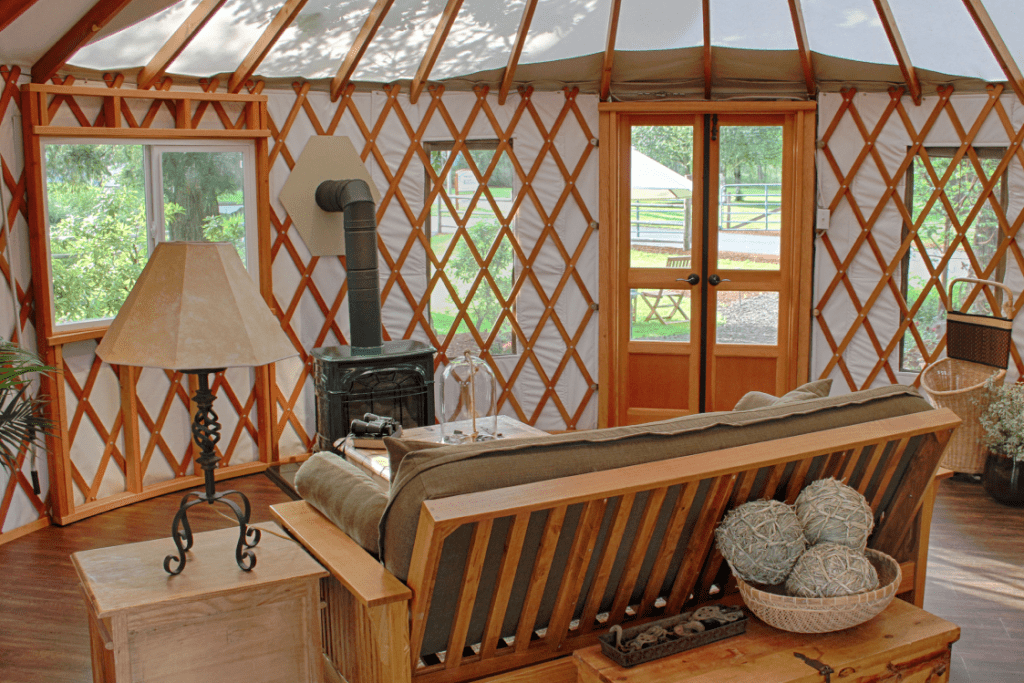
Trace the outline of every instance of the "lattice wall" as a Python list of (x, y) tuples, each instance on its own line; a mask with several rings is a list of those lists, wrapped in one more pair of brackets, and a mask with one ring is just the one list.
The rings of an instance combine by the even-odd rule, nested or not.
[[(21, 144), (20, 97), (18, 89), (21, 73), (20, 68), (0, 67), (0, 205), (6, 210), (6, 222), (0, 220), (0, 274), (0, 333), (6, 339), (19, 342), (29, 349), (36, 349), (36, 336), (32, 320), (33, 310), (31, 275), (28, 260), (28, 242), (26, 182)], [(12, 478), (6, 470), (0, 469), (0, 543), (46, 523), (45, 493), (48, 489), (48, 476), (45, 455), (40, 452), (37, 465), (41, 482), (41, 494), (34, 493), (29, 474), (31, 462), (27, 452), (24, 448), (18, 457), (23, 469)], [(14, 288), (13, 298), (11, 288), (12, 280)]]
[[(282, 455), (305, 451), (312, 438), (313, 402), (308, 351), (313, 348), (345, 342), (348, 317), (343, 259), (311, 257), (276, 197), (291, 167), (311, 135), (346, 135), (354, 141), (383, 196), (377, 210), (382, 281), (383, 318), (386, 339), (413, 338), (428, 342), (440, 351), (435, 363), (439, 372), (447, 361), (452, 335), (437, 337), (431, 329), (425, 310), (433, 288), (452, 289), (441, 269), (449, 257), (430, 255), (423, 229), (431, 201), (425, 201), (425, 180), (429, 175), (430, 200), (438, 196), (454, 212), (454, 206), (424, 148), (426, 141), (454, 141), (453, 159), (465, 140), (500, 140), (497, 156), (507, 155), (516, 171), (512, 210), (502, 211), (486, 184), (493, 168), (471, 168), (479, 184), (471, 204), (490, 206), (503, 224), (500, 239), (513, 245), (517, 266), (511, 295), (500, 298), (504, 312), (489, 336), (479, 332), (466, 317), (477, 347), (487, 349), (499, 328), (513, 330), (519, 353), (512, 358), (485, 355), (501, 383), (500, 411), (548, 430), (596, 427), (597, 325), (595, 306), (597, 287), (597, 239), (593, 224), (597, 213), (596, 98), (567, 93), (525, 93), (500, 108), (484, 88), (472, 93), (445, 92), (436, 87), (414, 107), (397, 86), (372, 93), (347, 93), (334, 104), (325, 93), (310, 91), (307, 83), (288, 95), (268, 91), (274, 143), (271, 150), (272, 244), (275, 297), (287, 329), (303, 358), (277, 364), (277, 401)], [(487, 268), (494, 255), (481, 248), (475, 255), (481, 269), (476, 287), (497, 287)], [(459, 234), (464, 234), (468, 211), (459, 210)], [(426, 259), (430, 259), (436, 274), (427, 281)]]
[[(499, 240), (513, 247), (516, 265), (511, 294), (500, 297), (502, 312), (497, 328), (516, 335), (517, 355), (489, 359), (501, 384), (500, 411), (551, 430), (596, 426), (597, 326), (596, 316), (597, 264), (596, 211), (597, 198), (596, 99), (571, 92), (514, 95), (503, 108), (484, 89), (473, 93), (446, 93), (438, 87), (413, 106), (397, 87), (367, 94), (348, 92), (336, 103), (306, 84), (285, 92), (268, 92), (270, 215), (270, 258), (275, 309), (302, 356), (279, 363), (270, 376), (273, 426), (259, 435), (255, 404), (257, 379), (247, 370), (231, 370), (216, 379), (217, 409), (224, 425), (222, 463), (240, 472), (259, 465), (259, 442), (266, 435), (281, 458), (300, 457), (310, 449), (315, 428), (309, 351), (315, 347), (346, 342), (348, 327), (344, 259), (311, 257), (276, 196), (310, 135), (348, 135), (357, 146), (383, 195), (378, 210), (385, 338), (417, 338), (436, 346), (438, 375), (449, 355), (452, 335), (438, 337), (431, 329), (425, 308), (434, 288), (452, 289), (442, 270), (450, 255), (430, 255), (422, 229), (432, 199), (453, 203), (424, 149), (425, 142), (453, 142), (453, 158), (467, 140), (499, 140), (495, 155), (510, 160), (515, 174), (512, 208), (502, 211), (486, 183), (494, 167), (471, 169), (479, 184), (470, 206), (490, 205), (502, 224)], [(95, 356), (96, 339), (83, 339), (58, 345), (66, 411), (63, 472), (57, 474), (58, 520), (70, 521), (181, 486), (194, 468), (188, 431), (189, 387), (183, 375), (151, 369), (137, 371), (109, 366)], [(191, 116), (182, 116), (173, 101), (121, 100), (116, 113), (99, 98), (51, 95), (45, 108), (46, 125), (78, 129), (119, 125), (129, 128), (240, 128), (246, 113), (233, 104), (192, 102)], [(21, 326), (34, 340), (27, 232), (29, 196), (21, 147), (19, 72), (3, 70), (3, 187), (16, 232), (19, 294), (23, 305)], [(37, 496), (24, 502), (26, 479), (10, 483), (2, 511), (19, 534), (30, 530), (26, 523), (45, 523), (45, 507)], [(473, 253), (481, 272), (473, 287), (496, 287), (488, 268), (494, 253), (482, 248)], [(466, 301), (457, 301), (477, 347), (487, 349), (495, 333), (482, 334), (465, 314)], [(132, 384), (137, 423), (126, 431), (124, 387)], [(460, 236), (465, 234), (469, 211), (456, 210)], [(105, 86), (122, 87), (123, 77), (108, 76)], [(257, 82), (248, 92), (263, 93), (265, 84)], [(212, 80), (203, 89), (215, 92), (221, 84)], [(433, 278), (425, 275), (428, 258), (434, 267)], [(57, 85), (87, 85), (68, 78)], [(167, 79), (157, 89), (176, 91)], [(12, 306), (0, 301), (0, 316)]]
[[(944, 286), (948, 278), (965, 276), (1003, 280), (1015, 292), (1014, 313), (1022, 307), (1024, 261), (1018, 236), (1024, 217), (1024, 106), (999, 86), (991, 86), (987, 95), (953, 95), (952, 88), (941, 88), (917, 107), (899, 89), (887, 94), (862, 94), (852, 90), (820, 96), (819, 105), (818, 206), (829, 210), (829, 227), (816, 242), (814, 327), (812, 375), (836, 378), (836, 384), (853, 390), (888, 383), (920, 384), (920, 367), (945, 355), (944, 323), (925, 307), (945, 309), (949, 303)], [(953, 305), (989, 314), (998, 301), (993, 293), (965, 287), (966, 301), (956, 300)], [(1024, 373), (1021, 351), (1024, 327), (1015, 325), (1010, 375)], [(913, 185), (913, 201), (908, 202), (907, 171), (912, 166), (922, 179)], [(945, 234), (938, 248), (928, 231), (940, 224)], [(985, 222), (992, 236), (983, 244), (976, 236)], [(901, 339), (905, 357), (920, 357), (917, 365), (900, 360)], [(905, 270), (911, 284), (904, 295)]]

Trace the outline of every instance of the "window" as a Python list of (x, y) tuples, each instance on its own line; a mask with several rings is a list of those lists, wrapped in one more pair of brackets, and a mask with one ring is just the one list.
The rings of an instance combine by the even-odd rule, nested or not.
[(114, 318), (159, 241), (225, 241), (233, 243), (245, 264), (256, 262), (254, 150), (250, 144), (194, 144), (187, 146), (159, 143), (126, 144), (59, 141), (44, 145), (48, 235), (55, 325), (68, 327)]
[[(914, 329), (908, 327), (900, 343), (900, 371), (919, 372), (927, 365), (926, 354), (932, 354), (945, 333), (945, 304), (938, 288), (948, 292), (949, 283), (956, 278), (969, 277), (1003, 281), (1006, 270), (1006, 250), (999, 257), (999, 246), (1004, 237), (994, 203), (1004, 212), (1009, 201), (1005, 172), (998, 180), (990, 197), (978, 206), (985, 183), (989, 181), (1006, 152), (1006, 148), (974, 147), (983, 174), (979, 174), (969, 155), (964, 155), (954, 168), (950, 168), (958, 147), (928, 147), (923, 151), (940, 182), (949, 173), (949, 177), (943, 187), (948, 206), (940, 198), (932, 204), (924, 221), (920, 218), (936, 187), (922, 157), (916, 156), (906, 175), (905, 203), (915, 223), (920, 223), (917, 236), (902, 261), (902, 294), (913, 316)], [(965, 283), (955, 288), (953, 306), (962, 310), (974, 286)], [(973, 313), (993, 315), (987, 296), (981, 295), (974, 300), (968, 310)], [(938, 276), (939, 284), (928, 284), (933, 272)], [(907, 238), (911, 226), (903, 225), (903, 240)], [(991, 293), (1001, 305), (1000, 290)]]
[[(468, 152), (462, 149), (452, 160), (453, 142), (424, 143), (436, 180), (426, 170), (426, 201), (437, 188), (425, 226), (432, 254), (427, 260), (427, 282), (435, 277), (437, 267), (442, 271), (432, 288), (428, 309), (430, 324), (438, 338), (443, 340), (451, 335), (445, 351), (449, 357), (482, 350), (471, 329), (475, 329), (483, 342), (483, 347), (493, 356), (516, 354), (516, 339), (511, 322), (515, 315), (513, 288), (517, 263), (513, 245), (515, 230), (513, 213), (515, 172), (508, 155), (495, 156), (498, 145), (496, 141), (467, 141)], [(481, 187), (469, 159), (487, 185)]]

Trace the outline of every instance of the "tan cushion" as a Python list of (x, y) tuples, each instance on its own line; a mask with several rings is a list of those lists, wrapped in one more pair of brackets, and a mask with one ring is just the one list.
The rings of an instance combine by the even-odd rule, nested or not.
[(321, 452), (314, 454), (299, 467), (295, 477), (295, 487), (300, 496), (320, 511), (340, 529), (370, 553), (379, 556), (378, 523), (387, 503), (388, 497), (363, 470), (333, 453)]
[(422, 451), (440, 447), (442, 444), (435, 442), (430, 442), (414, 440), (408, 440), (389, 436), (382, 439), (388, 453), (390, 476), (391, 483), (395, 480), (400, 465), (405, 456), (414, 451)]
[(818, 380), (802, 385), (780, 397), (776, 397), (766, 393), (755, 391), (749, 392), (738, 401), (733, 410), (738, 411), (743, 411), (821, 398), (828, 396), (832, 385), (833, 379)]

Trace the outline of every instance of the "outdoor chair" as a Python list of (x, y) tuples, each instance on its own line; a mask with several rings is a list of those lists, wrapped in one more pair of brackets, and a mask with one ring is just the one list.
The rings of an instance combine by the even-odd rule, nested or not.
[[(689, 317), (683, 305), (686, 300), (687, 290), (670, 290), (660, 289), (656, 292), (639, 291), (639, 295), (650, 309), (642, 322), (647, 322), (652, 319), (656, 319), (663, 324), (670, 324), (688, 321)], [(691, 267), (691, 254), (677, 256), (668, 256), (665, 267), (687, 269)], [(636, 318), (636, 304), (635, 296), (631, 306), (634, 321)], [(671, 320), (677, 311), (683, 317), (679, 320)]]

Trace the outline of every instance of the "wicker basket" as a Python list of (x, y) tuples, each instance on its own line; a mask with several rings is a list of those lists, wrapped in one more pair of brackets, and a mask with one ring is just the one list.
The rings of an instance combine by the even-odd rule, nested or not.
[(996, 387), (1002, 384), (1007, 371), (958, 359), (944, 358), (929, 366), (922, 372), (921, 387), (934, 405), (951, 409), (963, 421), (949, 441), (940, 466), (962, 473), (975, 474), (983, 472), (986, 450), (981, 441), (983, 430), (978, 419), (986, 406), (987, 393), (984, 385), (991, 377)]
[(868, 548), (866, 554), (878, 573), (880, 588), (863, 593), (848, 596), (825, 598), (809, 598), (795, 597), (782, 594), (784, 587), (751, 585), (736, 576), (737, 585), (747, 606), (756, 616), (769, 625), (782, 630), (800, 633), (827, 633), (852, 627), (867, 621), (885, 609), (894, 597), (901, 580), (899, 564), (886, 554)]

